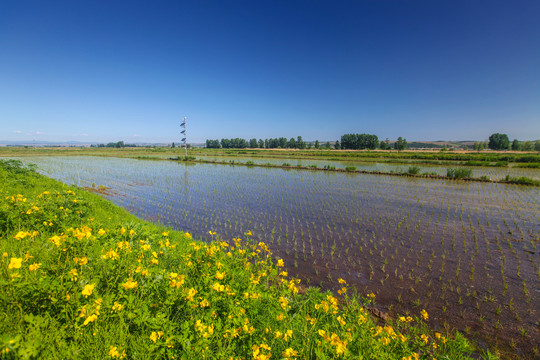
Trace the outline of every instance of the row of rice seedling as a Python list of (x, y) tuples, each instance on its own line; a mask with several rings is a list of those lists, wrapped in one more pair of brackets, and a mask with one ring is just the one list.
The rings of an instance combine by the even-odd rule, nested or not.
[(255, 239), (266, 242), (275, 253), (287, 260), (290, 272), (311, 283), (333, 288), (336, 278), (343, 278), (363, 294), (374, 292), (380, 302), (392, 313), (417, 313), (425, 307), (431, 315), (430, 320), (435, 326), (447, 323), (484, 338), (492, 337), (519, 349), (534, 351), (537, 341), (539, 298), (535, 296), (540, 278), (538, 255), (540, 191), (536, 188), (490, 183), (473, 183), (413, 178), (211, 165), (93, 158), (41, 159), (31, 159), (48, 173), (71, 183), (102, 184), (112, 187), (119, 194), (110, 196), (111, 200), (139, 216), (173, 226), (208, 240), (215, 239), (214, 231), (227, 240), (252, 229)]

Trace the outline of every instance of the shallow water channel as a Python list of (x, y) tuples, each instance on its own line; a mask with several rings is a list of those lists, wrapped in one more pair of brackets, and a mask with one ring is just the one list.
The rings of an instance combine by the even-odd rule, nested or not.
[(421, 309), (427, 309), (433, 327), (441, 329), (445, 322), (480, 339), (494, 338), (507, 345), (513, 340), (516, 354), (526, 353), (539, 343), (540, 281), (540, 189), (536, 187), (474, 182), (286, 169), (207, 164), (188, 164), (171, 161), (156, 161), (95, 157), (24, 157), (21, 161), (37, 164), (42, 173), (64, 182), (81, 186), (104, 185), (111, 188), (108, 198), (141, 218), (169, 225), (203, 239), (210, 239), (209, 231), (215, 231), (224, 241), (241, 236), (250, 229), (256, 240), (266, 241), (276, 256), (285, 258), (290, 274), (302, 278), (304, 283), (332, 288), (339, 277), (344, 278), (363, 295), (373, 291), (381, 308), (392, 313), (419, 313)]

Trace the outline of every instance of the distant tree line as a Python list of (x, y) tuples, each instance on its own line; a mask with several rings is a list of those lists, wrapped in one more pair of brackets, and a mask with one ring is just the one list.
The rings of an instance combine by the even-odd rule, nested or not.
[(103, 144), (91, 145), (91, 147), (97, 147), (104, 148), (102, 147), (115, 148), (136, 147), (138, 146), (135, 144), (125, 144), (124, 141), (119, 141), (117, 142), (110, 142), (106, 144)]
[(308, 147), (300, 135), (295, 139), (291, 137), (288, 141), (285, 137), (265, 139), (265, 140), (253, 138), (248, 141), (240, 138), (234, 138), (228, 139), (224, 138), (220, 140), (206, 140), (206, 148), (265, 148), (269, 149), (276, 148), (304, 149)]
[[(291, 137), (288, 141), (286, 137), (263, 139), (258, 140), (254, 138), (248, 141), (240, 138), (234, 138), (228, 139), (224, 138), (220, 140), (206, 139), (206, 148), (234, 148), (238, 149), (249, 148), (261, 148), (272, 149), (276, 148), (299, 149), (311, 149), (312, 147), (316, 149), (331, 149), (332, 145), (329, 141), (321, 145), (318, 139), (313, 143), (303, 141), (302, 137), (298, 135), (297, 139)], [(335, 149), (374, 149), (379, 148), (389, 150), (392, 148), (399, 150), (403, 150), (407, 148), (407, 141), (401, 137), (391, 146), (388, 139), (379, 143), (378, 136), (369, 134), (346, 134), (341, 137), (341, 141), (339, 140), (335, 141), (334, 146)]]
[(533, 142), (531, 141), (527, 141), (521, 142), (516, 139), (514, 139), (511, 143), (508, 136), (508, 134), (494, 133), (489, 137), (488, 141), (482, 142), (475, 142), (472, 147), (474, 151), (481, 151), (485, 149), (500, 150), (527, 151), (540, 151), (540, 141)]
[(361, 149), (376, 149), (379, 145), (379, 141), (377, 136), (368, 134), (346, 134), (341, 137), (341, 149), (352, 149), (356, 150)]

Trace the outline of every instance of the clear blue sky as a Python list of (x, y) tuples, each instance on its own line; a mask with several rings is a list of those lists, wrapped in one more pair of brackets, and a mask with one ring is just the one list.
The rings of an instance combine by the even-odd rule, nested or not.
[(226, 137), (261, 138), (302, 135), (305, 140), (333, 140), (345, 133), (374, 133), (382, 139), (402, 136), (410, 140), (481, 140), (496, 132), (507, 133), (511, 139), (540, 139), (540, 1), (435, 1), (431, 0), (233, 1), (29, 1), (7, 0), (0, 2), (0, 140), (8, 140), (166, 142), (179, 141), (179, 120), (187, 115), (190, 142)]

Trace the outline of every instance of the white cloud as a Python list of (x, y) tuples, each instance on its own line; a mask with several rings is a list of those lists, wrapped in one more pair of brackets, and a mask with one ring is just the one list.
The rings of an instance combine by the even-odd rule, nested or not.
[(13, 132), (17, 134), (21, 134), (24, 132), (20, 130), (16, 130), (16, 131)]
[(34, 135), (43, 135), (44, 133), (40, 131), (35, 131), (30, 134)]

